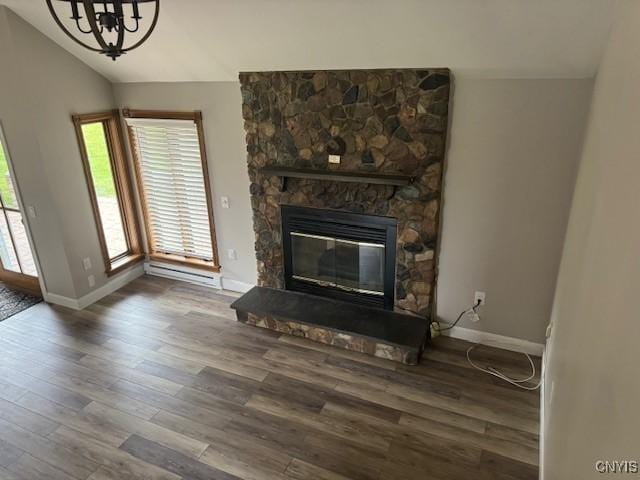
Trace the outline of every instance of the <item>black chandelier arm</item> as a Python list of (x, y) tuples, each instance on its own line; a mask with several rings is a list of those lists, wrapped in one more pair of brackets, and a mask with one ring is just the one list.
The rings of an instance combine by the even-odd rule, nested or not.
[(107, 44), (103, 38), (101, 34), (101, 29), (98, 25), (96, 19), (96, 14), (93, 2), (92, 0), (83, 0), (83, 3), (88, 21), (94, 36), (101, 48), (96, 51), (102, 52), (106, 52), (109, 48)]
[(135, 26), (133, 29), (129, 29), (126, 25), (126, 23), (125, 19), (123, 19), (122, 24), (123, 28), (128, 32), (130, 33), (134, 33), (138, 31), (139, 29), (139, 19), (134, 17), (130, 17), (135, 19)]
[(157, 24), (159, 16), (160, 4), (160, 0), (155, 0), (155, 10), (153, 19), (151, 25), (148, 30), (142, 38), (137, 42), (133, 45), (127, 48), (122, 49), (122, 52), (127, 52), (132, 50), (138, 47), (146, 41), (150, 36), (154, 30)]
[(77, 28), (81, 33), (86, 34), (91, 34), (92, 32), (92, 30), (90, 29), (86, 31), (82, 29), (81, 25), (80, 24), (80, 19), (75, 19), (75, 21)]
[(89, 30), (83, 30), (81, 26), (80, 25), (80, 19), (77, 19), (76, 22), (76, 27), (78, 27), (78, 31), (81, 33), (83, 33), (86, 35), (93, 33), (90, 27)]
[(65, 26), (60, 20), (55, 9), (52, 4), (52, 0), (46, 0), (49, 9), (52, 16), (57, 24), (66, 35), (78, 44), (92, 51), (97, 52), (101, 52), (102, 50), (91, 46), (83, 42), (74, 36)]
[(82, 33), (85, 34), (91, 34), (92, 32), (91, 28), (89, 26), (89, 30), (85, 31), (82, 27), (80, 23), (80, 22), (83, 17), (79, 15), (77, 3), (71, 2), (72, 8), (72, 14), (71, 18), (75, 21), (77, 29)]
[(124, 37), (126, 29), (124, 22), (124, 14), (121, 2), (114, 2), (114, 12), (118, 19), (119, 27), (121, 27), (117, 29), (117, 39), (115, 47), (119, 51), (121, 51), (124, 43)]

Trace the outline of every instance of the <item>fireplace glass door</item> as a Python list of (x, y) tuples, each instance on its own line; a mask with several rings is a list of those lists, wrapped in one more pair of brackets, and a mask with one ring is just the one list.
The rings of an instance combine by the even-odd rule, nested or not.
[(295, 279), (355, 292), (384, 296), (384, 287), (385, 245), (376, 243), (361, 242), (337, 238), (291, 231), (292, 253), (292, 275)]
[(395, 261), (397, 222), (395, 218), (296, 206), (284, 205), (280, 207), (282, 212), (282, 223), (285, 289), (393, 310), (394, 301)]

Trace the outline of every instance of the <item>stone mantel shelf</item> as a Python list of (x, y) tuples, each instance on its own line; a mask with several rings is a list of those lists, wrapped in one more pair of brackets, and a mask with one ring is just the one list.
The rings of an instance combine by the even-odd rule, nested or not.
[(399, 174), (384, 174), (365, 172), (343, 171), (285, 167), (281, 166), (267, 166), (259, 169), (259, 173), (282, 177), (283, 181), (281, 185), (282, 190), (286, 190), (286, 178), (300, 178), (318, 180), (373, 184), (388, 185), (396, 187), (410, 185), (414, 180), (414, 176)]

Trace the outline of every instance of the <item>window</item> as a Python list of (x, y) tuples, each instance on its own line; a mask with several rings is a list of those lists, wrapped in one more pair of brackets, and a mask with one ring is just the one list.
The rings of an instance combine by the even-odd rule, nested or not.
[(143, 208), (150, 258), (215, 271), (219, 271), (209, 180), (200, 112), (180, 113), (124, 110), (131, 148), (135, 160), (136, 172)]
[(118, 111), (73, 116), (95, 219), (100, 243), (107, 274), (113, 274), (143, 258), (141, 250), (139, 236), (126, 159), (123, 153)]
[[(36, 278), (38, 274), (18, 201), (12, 172), (9, 163), (9, 155), (2, 131), (0, 128), (0, 280), (10, 282), (19, 280), (14, 274), (21, 274)], [(31, 285), (39, 288), (36, 280)]]

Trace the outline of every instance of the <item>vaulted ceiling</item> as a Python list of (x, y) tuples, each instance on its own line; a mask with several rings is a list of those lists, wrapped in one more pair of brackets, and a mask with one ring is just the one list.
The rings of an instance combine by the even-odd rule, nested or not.
[(44, 0), (0, 0), (16, 13), (104, 76), (115, 82), (236, 80), (238, 71), (263, 70), (442, 66), (463, 74), (492, 78), (580, 78), (594, 76), (609, 31), (616, 0), (162, 0), (159, 24), (153, 35), (144, 46), (115, 62), (77, 46), (58, 29), (49, 13)]

